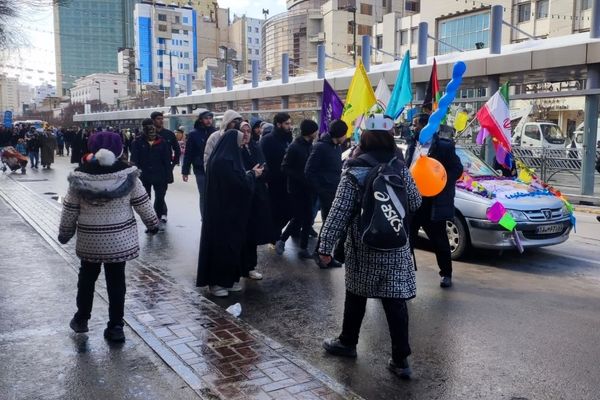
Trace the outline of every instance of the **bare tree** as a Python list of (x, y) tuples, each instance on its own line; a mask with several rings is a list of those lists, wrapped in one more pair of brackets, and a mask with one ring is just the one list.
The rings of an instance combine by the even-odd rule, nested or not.
[(12, 49), (24, 45), (22, 32), (15, 28), (16, 24), (15, 22), (20, 16), (36, 12), (41, 8), (56, 5), (67, 5), (72, 0), (0, 0), (0, 50)]

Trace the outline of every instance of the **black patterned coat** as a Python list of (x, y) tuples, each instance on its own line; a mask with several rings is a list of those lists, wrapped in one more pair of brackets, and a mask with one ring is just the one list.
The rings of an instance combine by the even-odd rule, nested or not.
[[(340, 182), (331, 210), (321, 232), (321, 240), (319, 250), (319, 254), (331, 254), (338, 239), (346, 229), (348, 233), (345, 243), (346, 259), (346, 271), (345, 278), (346, 290), (357, 295), (372, 298), (396, 298), (409, 299), (416, 296), (416, 282), (414, 265), (409, 243), (399, 249), (386, 252), (373, 250), (362, 243), (360, 237), (360, 201), (362, 194), (361, 188), (370, 169), (369, 167), (353, 167), (345, 171)], [(407, 169), (403, 168), (400, 174), (405, 181), (407, 192), (409, 212), (415, 212), (421, 204), (421, 197), (412, 178)]]

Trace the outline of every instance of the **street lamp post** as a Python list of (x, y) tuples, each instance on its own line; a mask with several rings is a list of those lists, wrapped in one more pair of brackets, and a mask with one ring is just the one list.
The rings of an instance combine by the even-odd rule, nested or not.
[(345, 10), (352, 13), (353, 15), (353, 25), (352, 23), (353, 28), (352, 33), (353, 31), (353, 62), (356, 67), (356, 56), (357, 50), (356, 43), (357, 39), (356, 32), (356, 14), (357, 10), (356, 7), (352, 6), (348, 6), (344, 8)]

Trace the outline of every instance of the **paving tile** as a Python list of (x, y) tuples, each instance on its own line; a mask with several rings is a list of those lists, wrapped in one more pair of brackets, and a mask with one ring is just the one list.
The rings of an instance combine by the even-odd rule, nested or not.
[(265, 392), (269, 392), (285, 388), (292, 386), (293, 386), (297, 383), (292, 379), (284, 379), (286, 380), (282, 380), (263, 386), (262, 388)]

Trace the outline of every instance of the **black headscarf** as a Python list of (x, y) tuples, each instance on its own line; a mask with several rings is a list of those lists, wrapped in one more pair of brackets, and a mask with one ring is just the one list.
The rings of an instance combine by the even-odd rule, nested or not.
[(245, 169), (243, 164), (241, 150), (239, 143), (239, 136), (242, 132), (232, 129), (226, 132), (219, 140), (215, 148), (211, 154), (207, 165), (208, 169), (207, 173), (216, 163), (220, 163), (224, 161), (231, 161), (234, 172), (244, 173)]

